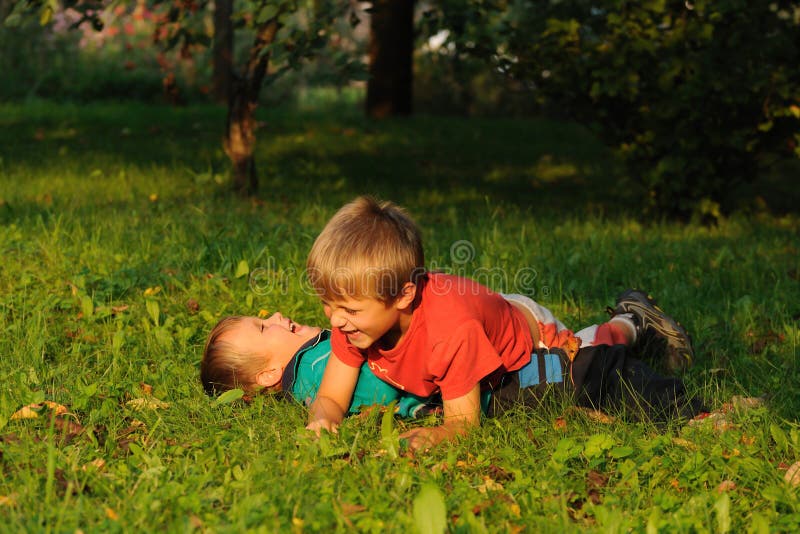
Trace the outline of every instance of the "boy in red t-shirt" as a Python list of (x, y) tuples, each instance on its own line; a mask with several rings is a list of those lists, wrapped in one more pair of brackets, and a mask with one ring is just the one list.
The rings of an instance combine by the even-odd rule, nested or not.
[(492, 405), (484, 408), (491, 415), (516, 402), (537, 398), (546, 384), (561, 384), (575, 391), (577, 403), (600, 407), (622, 404), (635, 406), (650, 402), (656, 404), (657, 417), (672, 411), (689, 418), (700, 411), (699, 401), (687, 399), (680, 380), (659, 378), (642, 363), (629, 357), (625, 346), (651, 338), (663, 343), (665, 354), (674, 359), (675, 354), (690, 364), (692, 355), (690, 340), (681, 326), (660, 311), (646, 295), (634, 291), (618, 302), (613, 318), (593, 331), (588, 339), (581, 339), (552, 318), (548, 311), (525, 297), (506, 299), (476, 282), (461, 277), (425, 271), (423, 250), (418, 230), (405, 211), (392, 204), (363, 196), (339, 209), (313, 244), (307, 263), (309, 281), (319, 295), (332, 326), (332, 351), (316, 399), (310, 406), (309, 429), (335, 431), (347, 411), (361, 367), (365, 362), (376, 376), (395, 387), (421, 397), (441, 393), (444, 420), (440, 426), (411, 429), (402, 436), (412, 448), (424, 448), (463, 433), (480, 422), (482, 393), (491, 393)]

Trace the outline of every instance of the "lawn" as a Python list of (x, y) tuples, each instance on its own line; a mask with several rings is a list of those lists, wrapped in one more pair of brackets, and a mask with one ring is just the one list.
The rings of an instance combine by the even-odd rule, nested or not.
[[(623, 181), (607, 150), (577, 126), (548, 121), (419, 117), (371, 124), (349, 107), (263, 110), (258, 155), (261, 189), (256, 199), (241, 199), (225, 192), (227, 166), (220, 142), (224, 111), (213, 107), (172, 108), (132, 104), (74, 105), (33, 102), (0, 106), (0, 377), (0, 522), (7, 531), (170, 531), (226, 532), (327, 531), (405, 532), (442, 521), (451, 532), (584, 531), (790, 531), (800, 529), (800, 488), (784, 481), (787, 469), (800, 460), (800, 327), (800, 218), (757, 210), (723, 219), (715, 226), (636, 219), (636, 181)], [(364, 192), (404, 204), (423, 228), (428, 266), (476, 278), (498, 290), (529, 294), (575, 328), (602, 321), (616, 294), (630, 286), (648, 289), (694, 336), (698, 362), (683, 378), (713, 408), (728, 408), (725, 424), (662, 427), (580, 412), (555, 403), (535, 412), (518, 411), (486, 422), (462, 440), (416, 456), (399, 449), (397, 435), (410, 424), (375, 411), (347, 420), (338, 435), (314, 440), (304, 430), (304, 407), (269, 396), (222, 402), (204, 396), (197, 369), (207, 332), (221, 316), (279, 310), (304, 323), (324, 324), (324, 316), (302, 276), (306, 254), (318, 231), (341, 204)], [(763, 404), (750, 408), (729, 404), (734, 396), (763, 397)], [(12, 418), (21, 408), (33, 405), (32, 418)]]

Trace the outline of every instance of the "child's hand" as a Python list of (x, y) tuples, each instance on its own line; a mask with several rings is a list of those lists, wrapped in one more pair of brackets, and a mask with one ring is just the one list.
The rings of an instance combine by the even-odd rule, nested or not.
[(408, 448), (412, 450), (426, 450), (436, 445), (446, 438), (446, 433), (442, 427), (419, 427), (408, 431), (400, 435), (400, 440), (406, 440)]
[(338, 433), (338, 424), (328, 419), (324, 418), (320, 418), (312, 421), (306, 426), (306, 429), (313, 431), (318, 437), (323, 429), (332, 433)]

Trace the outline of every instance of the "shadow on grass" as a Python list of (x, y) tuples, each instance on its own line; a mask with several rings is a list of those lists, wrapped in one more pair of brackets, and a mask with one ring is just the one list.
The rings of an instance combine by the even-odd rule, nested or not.
[[(574, 125), (538, 120), (500, 120), (420, 117), (371, 123), (356, 113), (263, 111), (256, 156), (261, 186), (259, 197), (270, 203), (277, 196), (297, 200), (313, 198), (318, 203), (336, 205), (365, 192), (404, 203), (420, 202), (433, 208), (444, 206), (464, 207), (475, 202), (494, 201), (553, 209), (618, 211), (620, 194), (616, 188), (610, 154), (592, 136)], [(126, 168), (172, 170), (171, 181), (181, 174), (227, 176), (228, 162), (222, 151), (221, 138), (224, 110), (214, 107), (179, 109), (134, 105), (94, 105), (80, 108), (43, 103), (6, 114), (0, 136), (0, 165), (28, 175), (51, 176), (70, 169), (92, 181), (94, 174), (113, 175)], [(194, 183), (185, 192), (191, 195), (203, 189)], [(210, 193), (216, 189), (212, 182), (205, 190)]]

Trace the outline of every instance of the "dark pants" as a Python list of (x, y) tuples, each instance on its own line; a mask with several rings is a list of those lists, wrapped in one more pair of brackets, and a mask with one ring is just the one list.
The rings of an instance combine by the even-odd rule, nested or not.
[(514, 372), (504, 375), (500, 383), (492, 392), (489, 415), (497, 415), (516, 405), (537, 407), (550, 395), (569, 395), (576, 405), (611, 412), (622, 411), (633, 420), (648, 420), (659, 423), (675, 420), (688, 420), (706, 409), (701, 400), (687, 394), (684, 384), (679, 378), (659, 376), (644, 362), (631, 356), (629, 348), (623, 345), (599, 345), (580, 349), (572, 363), (560, 349), (540, 350), (536, 354), (541, 362), (545, 352), (559, 355), (563, 374), (563, 382), (547, 383), (545, 373), (539, 373), (543, 380), (538, 384), (520, 388), (519, 373)]

